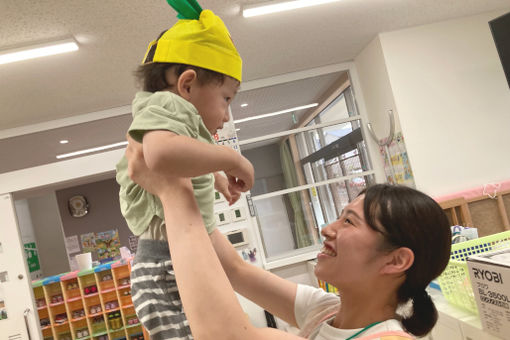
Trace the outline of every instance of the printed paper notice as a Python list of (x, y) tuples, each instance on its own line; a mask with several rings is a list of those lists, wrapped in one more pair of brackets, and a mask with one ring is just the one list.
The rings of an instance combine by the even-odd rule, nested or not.
[(80, 249), (80, 247), (79, 240), (77, 235), (72, 236), (66, 237), (65, 241), (66, 249), (68, 254), (71, 254), (82, 251)]

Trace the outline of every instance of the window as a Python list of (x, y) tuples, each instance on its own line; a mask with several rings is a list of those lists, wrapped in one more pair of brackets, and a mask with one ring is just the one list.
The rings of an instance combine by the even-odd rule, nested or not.
[[(297, 112), (279, 119), (292, 122), (290, 127), (282, 131), (275, 131), (275, 126), (279, 124), (275, 118), (268, 122), (259, 120), (251, 126), (251, 138), (244, 139), (239, 132), (241, 152), (255, 165), (255, 183), (251, 193), (257, 216), (266, 263), (277, 262), (282, 259), (297, 256), (315, 256), (322, 242), (320, 232), (321, 228), (337, 219), (342, 209), (368, 185), (375, 181), (361, 127), (362, 121), (355, 104), (354, 96), (347, 72), (343, 72), (339, 78), (344, 81), (332, 91), (333, 95), (326, 103), (305, 112)], [(253, 137), (254, 130), (268, 123), (271, 134)], [(240, 125), (241, 132), (247, 128)]]

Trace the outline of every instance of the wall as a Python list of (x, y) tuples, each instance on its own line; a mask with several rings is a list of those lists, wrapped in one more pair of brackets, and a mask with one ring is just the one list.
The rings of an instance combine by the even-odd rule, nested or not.
[(355, 59), (355, 63), (364, 97), (368, 119), (377, 135), (380, 139), (386, 137), (389, 131), (389, 122), (386, 114), (387, 110), (392, 109), (395, 115), (396, 131), (400, 131), (400, 124), (391, 86), (384, 58), (381, 42), (378, 36), (370, 42)]
[(278, 190), (285, 189), (285, 186), (280, 158), (279, 145), (275, 143), (273, 144), (267, 145), (247, 150), (241, 149), (243, 156), (250, 160), (254, 167), (255, 173), (255, 183), (251, 191), (251, 195), (254, 196)]
[[(121, 246), (129, 247), (128, 237), (132, 234), (127, 225), (120, 211), (118, 193), (120, 189), (114, 178), (59, 190), (56, 193), (58, 207), (62, 221), (63, 230), (66, 237), (77, 235), (79, 240), (82, 234), (93, 232), (101, 232), (114, 229), (118, 229)], [(71, 216), (67, 205), (68, 199), (76, 195), (83, 195), (87, 198), (89, 205), (89, 213), (83, 217), (77, 218)], [(96, 259), (95, 253), (92, 259)]]
[(66, 252), (62, 228), (62, 224), (56, 201), (55, 193), (53, 192), (47, 194), (34, 197), (27, 199), (29, 205), (31, 217), (40, 257), (41, 268), (44, 276), (46, 277), (66, 272), (70, 270)]
[[(31, 218), (28, 201), (25, 199), (14, 201), (14, 202), (19, 229), (21, 236), (22, 243), (25, 249), (25, 256), (30, 256), (30, 261), (27, 257), (27, 262), (30, 273), (31, 280), (36, 280), (43, 277), (43, 273), (40, 264), (40, 257), (35, 236), (33, 224)], [(27, 244), (30, 244), (30, 249), (27, 249)], [(35, 247), (31, 246), (35, 245)]]
[[(509, 10), (489, 13), (381, 34), (380, 39), (389, 80), (418, 188), (437, 196), (492, 182), (510, 178), (510, 159), (508, 153), (510, 118), (510, 91), (487, 22)], [(380, 56), (376, 59), (380, 64)]]

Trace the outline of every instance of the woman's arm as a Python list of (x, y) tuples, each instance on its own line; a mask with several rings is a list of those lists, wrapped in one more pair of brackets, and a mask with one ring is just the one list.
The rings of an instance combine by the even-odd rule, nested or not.
[(150, 170), (146, 167), (141, 148), (137, 143), (131, 140), (126, 152), (129, 163), (128, 171), (131, 178), (154, 194), (159, 196), (164, 208), (170, 249), (178, 286), (188, 320), (195, 339), (199, 340), (236, 339), (242, 340), (303, 339), (272, 328), (259, 329), (251, 325), (241, 308), (224, 271), (210, 241), (197, 206), (189, 179), (181, 178), (172, 178)]
[(287, 280), (283, 279), (276, 275), (246, 262), (240, 257), (232, 245), (220, 231), (216, 229), (210, 235), (211, 242), (225, 272), (229, 280), (235, 291), (281, 319), (294, 326), (296, 326), (294, 310), (294, 306), (297, 288), (297, 284)]

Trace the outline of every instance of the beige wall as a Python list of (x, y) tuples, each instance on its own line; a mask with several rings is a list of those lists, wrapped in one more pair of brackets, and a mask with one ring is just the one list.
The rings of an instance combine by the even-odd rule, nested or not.
[[(56, 191), (57, 203), (65, 237), (77, 236), (80, 241), (80, 235), (93, 232), (97, 233), (114, 229), (118, 230), (119, 238), (121, 245), (129, 248), (129, 242), (128, 237), (133, 235), (129, 229), (125, 220), (121, 214), (119, 200), (119, 186), (114, 178), (72, 187)], [(83, 195), (87, 198), (89, 205), (89, 213), (83, 217), (77, 218), (71, 216), (68, 209), (68, 199), (76, 195)], [(96, 260), (96, 255), (93, 251), (93, 259)]]

